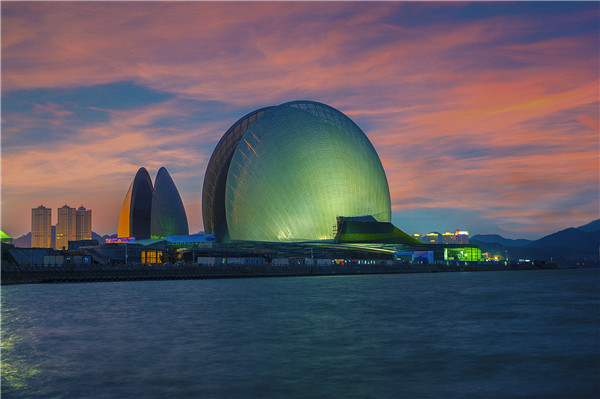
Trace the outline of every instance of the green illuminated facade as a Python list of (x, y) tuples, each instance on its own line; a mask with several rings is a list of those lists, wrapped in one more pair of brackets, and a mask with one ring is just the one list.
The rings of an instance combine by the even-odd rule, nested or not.
[(444, 247), (444, 260), (470, 261), (479, 261), (483, 259), (480, 248), (475, 246), (470, 246), (466, 247)]
[(422, 245), (422, 242), (417, 240), (396, 227), (392, 223), (362, 220), (358, 221), (352, 220), (344, 220), (338, 220), (338, 230), (335, 238), (337, 243), (392, 243), (410, 245)]
[(152, 195), (151, 224), (151, 238), (163, 238), (169, 235), (188, 235), (189, 233), (187, 218), (183, 203), (176, 186), (166, 168), (161, 167), (157, 174)]
[[(337, 216), (354, 217), (371, 215), (379, 222), (391, 222), (391, 207), (389, 189), (384, 170), (375, 149), (360, 128), (344, 114), (327, 105), (309, 101), (296, 101), (261, 110), (260, 115), (252, 114), (253, 121), (241, 130), (232, 152), (223, 159), (223, 151), (217, 145), (208, 167), (203, 194), (204, 198), (223, 198), (223, 215), (216, 214), (214, 205), (202, 202), (206, 233), (216, 233), (217, 240), (272, 241), (308, 241), (333, 239)], [(226, 180), (220, 185), (207, 186), (207, 182), (218, 180), (211, 176), (223, 173), (222, 168), (214, 168), (213, 164), (217, 162), (228, 168)], [(228, 132), (245, 122), (243, 117)]]

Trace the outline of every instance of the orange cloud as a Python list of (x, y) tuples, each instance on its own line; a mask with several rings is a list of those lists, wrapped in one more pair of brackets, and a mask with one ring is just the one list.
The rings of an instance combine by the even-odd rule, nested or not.
[[(463, 8), (469, 4), (327, 3), (90, 3), (68, 2), (47, 3), (3, 2), (2, 6), (2, 93), (44, 88), (52, 90), (127, 81), (173, 95), (175, 99), (133, 109), (102, 109), (108, 119), (74, 126), (72, 110), (64, 104), (38, 101), (30, 112), (3, 115), (3, 136), (12, 138), (40, 128), (40, 118), (46, 117), (49, 125), (71, 126), (78, 134), (58, 137), (45, 146), (9, 147), (2, 155), (3, 215), (27, 214), (43, 194), (59, 186), (76, 196), (87, 192), (108, 221), (115, 219), (123, 194), (139, 165), (155, 170), (167, 163), (186, 203), (193, 204), (192, 232), (202, 229), (199, 198), (204, 168), (216, 141), (235, 119), (256, 108), (302, 98), (328, 103), (350, 116), (368, 135), (380, 155), (388, 177), (395, 211), (444, 207), (478, 210), (485, 217), (507, 222), (522, 220), (547, 228), (587, 222), (597, 217), (597, 199), (588, 190), (598, 188), (598, 31), (566, 34), (547, 28), (552, 23), (584, 24), (596, 17), (576, 12), (541, 20), (525, 15), (460, 20), (423, 18), (442, 7)], [(198, 121), (204, 102), (221, 104), (222, 115)], [(405, 15), (427, 19), (427, 24), (410, 23)], [(163, 125), (162, 119), (176, 117), (180, 124)], [(586, 199), (559, 216), (577, 198)]]

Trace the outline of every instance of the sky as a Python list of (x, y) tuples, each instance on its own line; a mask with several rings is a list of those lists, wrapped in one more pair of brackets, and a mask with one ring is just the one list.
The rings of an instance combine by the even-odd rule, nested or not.
[(599, 40), (600, 2), (507, 3), (371, 2), (61, 2), (1, 2), (1, 188), (1, 229), (15, 238), (31, 230), (31, 209), (42, 204), (53, 209), (52, 223), (56, 224), (56, 209), (64, 205), (93, 209), (93, 230), (101, 235), (116, 233), (121, 205), (136, 171), (143, 165), (154, 179), (161, 165), (168, 169), (185, 203), (191, 233), (203, 230), (201, 197), (205, 168), (220, 137), (238, 119), (256, 108), (302, 99), (329, 104), (353, 119), (371, 140), (386, 171), (392, 202), (392, 222), (408, 234), (465, 229), (474, 234), (499, 234), (505, 237), (534, 239), (570, 227), (577, 227), (599, 218)]

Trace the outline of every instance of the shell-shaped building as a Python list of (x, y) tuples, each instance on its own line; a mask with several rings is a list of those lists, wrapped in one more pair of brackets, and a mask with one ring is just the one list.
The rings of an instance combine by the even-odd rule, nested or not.
[(138, 239), (146, 239), (150, 238), (151, 228), (151, 214), (153, 187), (152, 182), (147, 170), (142, 167), (137, 172), (134, 179), (131, 184), (124, 200), (118, 224), (118, 237), (135, 237)]
[(156, 176), (152, 198), (151, 215), (151, 238), (162, 238), (168, 235), (188, 235), (189, 233), (187, 217), (182, 200), (176, 187), (171, 177), (166, 168), (161, 167)]
[(214, 234), (218, 241), (238, 240), (253, 241), (313, 241), (333, 238), (337, 217), (373, 216), (379, 222), (391, 222), (391, 206), (388, 184), (380, 159), (368, 138), (356, 124), (341, 112), (327, 105), (310, 101), (296, 101), (254, 111), (236, 122), (225, 134), (214, 151), (207, 169), (203, 190), (203, 215), (205, 231)]
[(163, 166), (159, 169), (155, 181), (154, 188), (147, 170), (142, 167), (138, 171), (130, 186), (123, 203), (118, 225), (118, 237), (134, 237), (138, 240), (152, 238), (163, 238), (169, 235), (189, 235), (187, 218), (184, 206), (178, 191), (168, 171)]

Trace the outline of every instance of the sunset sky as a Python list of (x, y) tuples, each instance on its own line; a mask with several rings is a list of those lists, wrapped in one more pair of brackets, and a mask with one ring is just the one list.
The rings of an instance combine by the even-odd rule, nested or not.
[(538, 238), (558, 230), (585, 224), (599, 217), (599, 2), (554, 3), (300, 2), (210, 2), (71, 2), (41, 3), (1, 1), (2, 133), (2, 230), (16, 238), (31, 231), (31, 209), (41, 204), (52, 208), (53, 225), (56, 221), (56, 208), (66, 205), (93, 209), (93, 230), (100, 234), (115, 234), (122, 201), (139, 166), (147, 167), (153, 180), (160, 166), (166, 166), (178, 188), (186, 208), (191, 233), (202, 230), (201, 195), (205, 168), (218, 139), (238, 118), (257, 108), (303, 98), (329, 104), (352, 118), (368, 136), (380, 155), (390, 186), (394, 224), (410, 234), (465, 229), (474, 234), (499, 234), (509, 238)]

